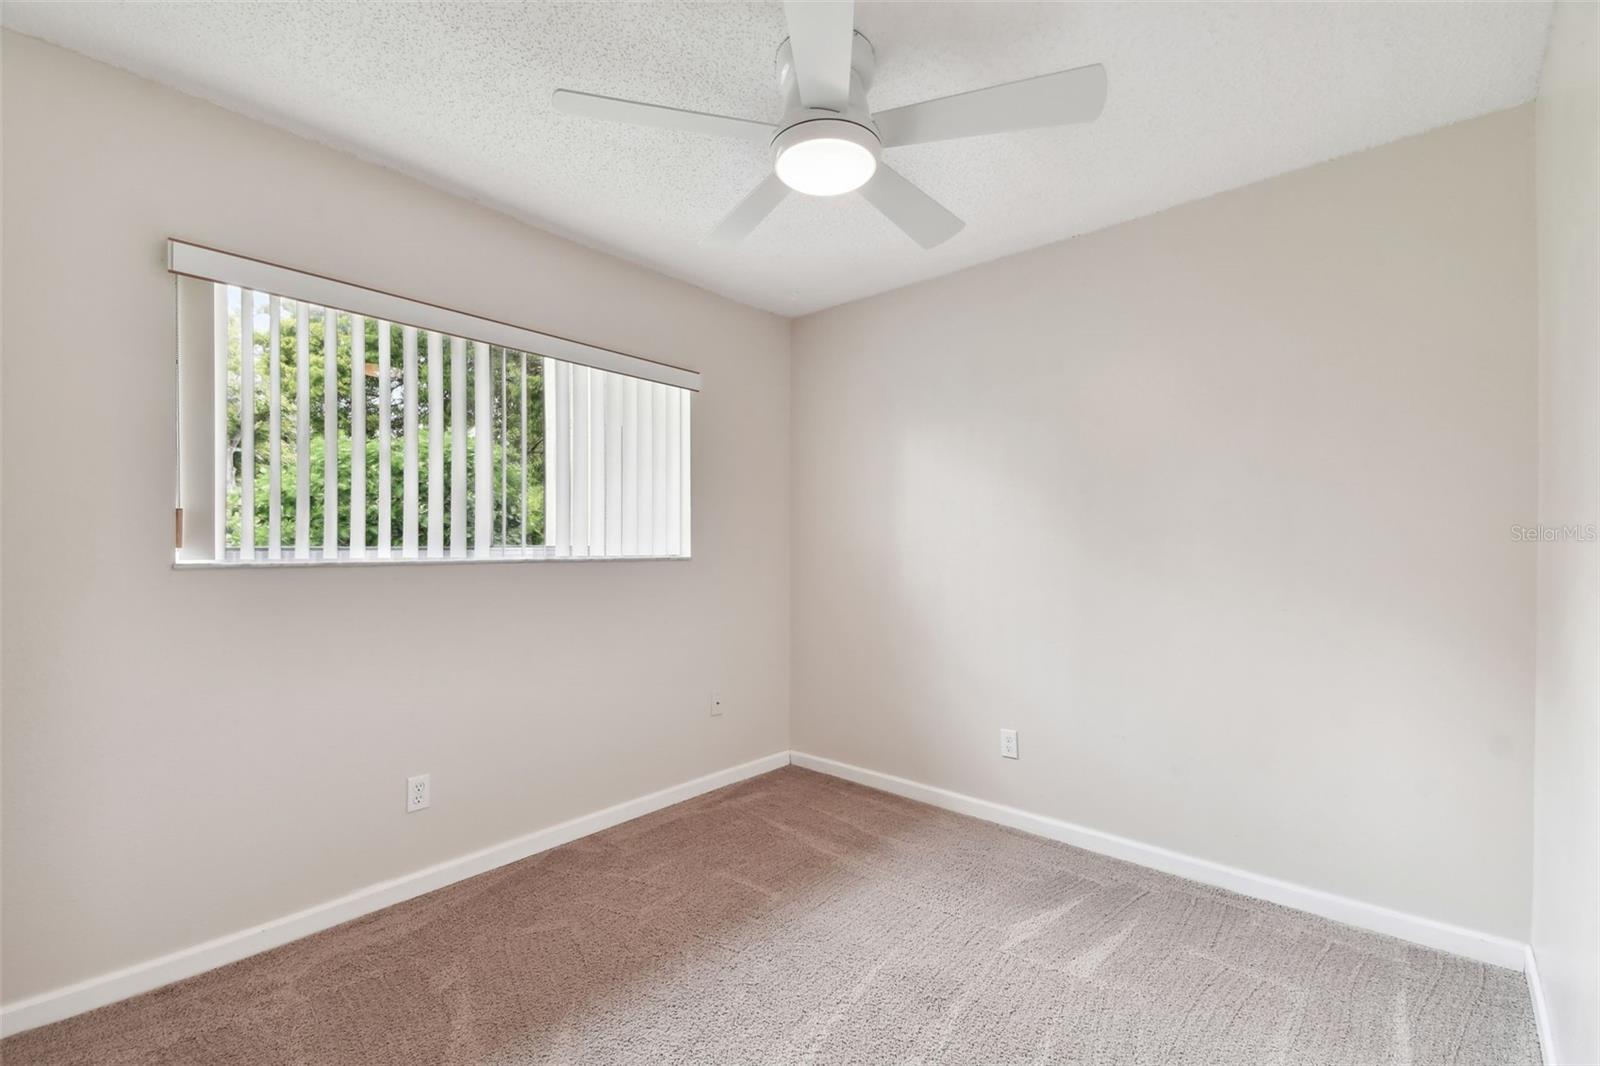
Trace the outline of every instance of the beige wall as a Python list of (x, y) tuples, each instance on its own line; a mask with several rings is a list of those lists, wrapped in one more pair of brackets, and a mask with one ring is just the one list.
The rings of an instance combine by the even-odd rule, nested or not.
[[(1600, 543), (1567, 541), (1546, 542), (1539, 547), (1538, 650), (1532, 940), (1549, 1008), (1558, 1063), (1600, 1063), (1600, 805)], [(1600, 274), (1597, 270), (1600, 104), (1600, 80), (1597, 76), (1597, 7), (1591, 3), (1557, 4), (1537, 109), (1537, 192), (1540, 319), (1540, 522), (1553, 527), (1600, 523)]]
[[(1223, 863), (1496, 934), (1526, 939), (1529, 912), (1535, 551), (1509, 533), (1535, 516), (1536, 389), (1531, 107), (1447, 128), (1107, 230), (805, 318), (795, 324), (793, 374), (794, 748), (1030, 810)], [(1020, 730), (1020, 761), (998, 757), (999, 728)]]
[[(788, 746), (788, 323), (564, 241), (357, 160), (8, 31), (4, 36), (3, 559), (3, 998), (8, 1002), (266, 920), (381, 880)], [(161, 258), (169, 234), (287, 263), (695, 368), (706, 375), (695, 413), (695, 556), (693, 561), (180, 573), (170, 570), (173, 478), (173, 286)], [(432, 772), (433, 809), (403, 815), (405, 775)], [(709, 717), (711, 692), (722, 693), (728, 713)]]

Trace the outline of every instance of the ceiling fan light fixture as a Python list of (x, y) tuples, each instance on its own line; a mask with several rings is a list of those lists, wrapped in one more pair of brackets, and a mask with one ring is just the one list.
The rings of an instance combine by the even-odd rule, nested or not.
[(806, 120), (781, 131), (773, 142), (776, 174), (785, 185), (798, 192), (813, 196), (836, 196), (856, 190), (867, 183), (876, 171), (880, 142), (870, 129), (849, 120), (823, 118)]
[(783, 112), (778, 124), (564, 89), (554, 91), (556, 109), (580, 116), (732, 138), (768, 145), (773, 153), (772, 170), (741, 199), (706, 238), (727, 247), (749, 236), (793, 191), (816, 197), (835, 197), (855, 191), (903, 233), (926, 250), (940, 245), (962, 231), (963, 221), (879, 158), (882, 149), (1093, 121), (1106, 103), (1106, 68), (1097, 64), (1053, 72), (874, 112), (867, 100), (876, 70), (876, 52), (870, 40), (854, 27), (854, 0), (785, 0), (783, 11), (789, 34), (779, 45), (774, 61)]

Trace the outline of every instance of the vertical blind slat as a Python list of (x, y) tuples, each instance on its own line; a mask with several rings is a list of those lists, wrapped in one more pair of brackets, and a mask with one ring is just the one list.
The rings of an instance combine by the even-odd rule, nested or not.
[(589, 540), (589, 554), (602, 557), (605, 553), (606, 504), (608, 487), (607, 425), (609, 420), (615, 417), (608, 409), (606, 402), (607, 379), (613, 376), (600, 371), (591, 370), (589, 384), (589, 486), (588, 490), (589, 510), (588, 528)]
[(467, 550), (467, 417), (466, 413), (467, 385), (466, 346), (463, 338), (451, 337), (450, 416), (451, 437), (449, 553), (451, 557), (465, 557)]
[(626, 377), (621, 383), (622, 407), (620, 511), (621, 555), (630, 556), (639, 554), (638, 527), (638, 469), (639, 380)]
[(544, 385), (544, 433), (546, 494), (545, 499), (545, 542), (552, 552), (559, 554), (562, 537), (559, 531), (564, 527), (561, 520), (562, 502), (559, 473), (561, 467), (559, 383), (557, 379), (557, 363), (544, 358), (541, 362)]
[(296, 510), (295, 559), (310, 559), (311, 475), (310, 459), (311, 443), (310, 421), (311, 405), (311, 386), (309, 344), (309, 310), (305, 301), (296, 301)]
[(681, 464), (680, 502), (680, 553), (686, 557), (692, 553), (691, 532), (691, 504), (692, 496), (691, 481), (692, 469), (691, 428), (692, 394), (684, 389), (680, 400)]
[(562, 473), (566, 468), (562, 445), (566, 444), (565, 422), (566, 405), (562, 401), (562, 366), (553, 359), (545, 359), (544, 364), (544, 542), (559, 556), (570, 544), (566, 538), (569, 528), (566, 524), (566, 490), (562, 486)]
[(427, 347), (428, 375), (428, 482), (427, 557), (441, 559), (444, 555), (444, 432), (443, 339), (440, 334), (429, 332)]
[(681, 552), (681, 403), (683, 390), (664, 388), (663, 393), (666, 403), (664, 443), (665, 461), (665, 519), (664, 550), (666, 554), (676, 556)]
[(366, 404), (365, 371), (366, 359), (365, 318), (352, 314), (350, 318), (350, 414), (351, 438), (349, 524), (351, 559), (365, 558), (366, 478)]
[(213, 504), (213, 559), (225, 559), (227, 518), (227, 484), (231, 469), (231, 457), (228, 446), (229, 362), (229, 308), (227, 287), (220, 284), (214, 286), (213, 315), (213, 455), (214, 477)]
[(673, 390), (656, 383), (651, 383), (651, 389), (654, 395), (654, 416), (653, 425), (655, 440), (653, 451), (654, 461), (653, 483), (655, 498), (654, 514), (655, 530), (653, 537), (656, 555), (667, 554), (668, 472), (668, 406)]
[(338, 399), (337, 348), (337, 316), (334, 310), (325, 308), (323, 316), (324, 406), (324, 449), (323, 472), (324, 480), (323, 559), (334, 559), (338, 558), (338, 466), (339, 437), (337, 419)]
[(238, 484), (240, 503), (240, 556), (245, 559), (253, 558), (255, 542), (255, 502), (254, 495), (255, 452), (254, 404), (255, 396), (254, 311), (254, 292), (249, 289), (241, 289), (239, 325), (240, 392), (239, 418), (240, 436), (240, 475)]
[(508, 353), (502, 348), (499, 363), (499, 435), (500, 513), (499, 542), (504, 547), (507, 543), (508, 516), (510, 509), (510, 500), (507, 494), (508, 464), (508, 435), (509, 407), (507, 365)]
[(572, 417), (571, 432), (571, 474), (568, 507), (571, 523), (572, 555), (586, 557), (589, 553), (589, 496), (590, 478), (589, 465), (590, 419), (589, 394), (590, 368), (569, 364), (564, 369), (571, 378), (570, 392)]
[(656, 396), (654, 383), (640, 381), (638, 386), (639, 400), (638, 432), (639, 442), (639, 459), (638, 482), (639, 492), (638, 515), (638, 554), (648, 556), (659, 554), (659, 548), (655, 539), (657, 528), (655, 517), (656, 497), (656, 453), (655, 406)]
[(406, 558), (416, 558), (418, 554), (418, 391), (419, 383), (417, 349), (417, 330), (407, 325), (402, 332), (403, 442), (403, 504), (402, 555)]
[(545, 453), (546, 495), (545, 506), (546, 541), (555, 556), (569, 555), (571, 551), (568, 482), (570, 467), (568, 458), (570, 402), (568, 364), (546, 358), (543, 362), (543, 376), (545, 384)]
[(650, 428), (654, 435), (654, 441), (651, 445), (650, 456), (653, 466), (650, 473), (650, 486), (654, 493), (653, 505), (650, 512), (650, 519), (656, 527), (649, 537), (656, 547), (655, 555), (664, 555), (667, 551), (667, 390), (655, 383), (649, 383), (654, 406), (651, 416)]
[(570, 556), (572, 551), (571, 483), (572, 479), (572, 366), (566, 363), (556, 362), (554, 375), (557, 387), (556, 407), (559, 417), (558, 429), (554, 434), (558, 448), (557, 473), (557, 504), (558, 546), (560, 554)]
[(492, 373), (488, 344), (473, 341), (473, 361), (475, 409), (473, 423), (473, 441), (475, 493), (475, 510), (472, 542), (474, 555), (480, 557), (488, 556), (493, 537), (493, 490), (492, 486), (494, 439), (492, 419)]
[(281, 447), (281, 302), (278, 296), (270, 295), (268, 299), (269, 333), (268, 343), (269, 407), (269, 456), (269, 513), (267, 557), (274, 560), (281, 558), (282, 548)]
[(392, 403), (391, 368), (391, 324), (380, 319), (377, 324), (378, 336), (378, 374), (377, 378), (378, 404), (378, 504), (377, 557), (390, 558), (392, 545), (391, 431)]
[(519, 353), (521, 366), (520, 393), (520, 455), (521, 465), (520, 540), (520, 546), (525, 549), (527, 544), (528, 494), (529, 476), (528, 443), (528, 420), (527, 416), (528, 394), (527, 384), (528, 368), (528, 357), (526, 353)]
[(606, 555), (621, 555), (622, 547), (622, 430), (625, 414), (622, 409), (623, 377), (608, 373), (605, 377), (605, 473), (603, 549)]

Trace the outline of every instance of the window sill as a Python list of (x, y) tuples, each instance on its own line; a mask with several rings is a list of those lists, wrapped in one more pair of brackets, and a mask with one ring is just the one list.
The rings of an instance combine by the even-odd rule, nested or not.
[(255, 560), (230, 559), (220, 560), (173, 560), (172, 569), (176, 571), (203, 570), (269, 570), (291, 568), (349, 568), (483, 565), (491, 564), (570, 563), (689, 562), (693, 556), (560, 556), (552, 554), (526, 555), (518, 554), (458, 557), (379, 558), (375, 555), (360, 559), (344, 556), (334, 559), (284, 557), (273, 561), (263, 557)]

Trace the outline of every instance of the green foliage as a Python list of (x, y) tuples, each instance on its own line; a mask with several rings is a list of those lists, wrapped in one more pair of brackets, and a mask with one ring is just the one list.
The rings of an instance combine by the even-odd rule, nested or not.
[[(492, 443), (493, 543), (517, 545), (543, 543), (544, 507), (543, 393), (539, 358), (495, 347), (485, 368), (474, 366), (469, 345), (466, 389), (460, 405), (468, 425), (466, 522), (469, 531), (476, 518), (476, 434), (487, 431)], [(324, 317), (320, 308), (311, 308), (307, 323), (306, 369), (310, 377), (303, 397), (299, 385), (299, 335), (295, 304), (285, 300), (279, 324), (280, 412), (279, 416), (281, 544), (291, 548), (296, 538), (298, 498), (298, 416), (303, 404), (308, 412), (308, 481), (309, 543), (315, 547), (323, 543), (329, 462), (324, 423), (326, 402)], [(361, 516), (368, 548), (378, 543), (382, 405), (377, 382), (379, 338), (377, 320), (364, 319), (364, 361), (355, 362), (350, 341), (350, 316), (339, 315), (334, 340), (337, 505), (338, 543), (350, 544), (354, 417), (361, 417), (364, 430), (365, 505)], [(417, 366), (417, 541), (425, 548), (430, 507), (441, 507), (446, 543), (450, 540), (451, 471), (453, 454), (450, 342), (443, 344), (440, 396), (429, 396), (427, 336), (419, 331)], [(254, 413), (254, 459), (255, 544), (268, 544), (270, 505), (270, 327), (263, 300), (253, 321)], [(404, 399), (411, 382), (404, 381), (401, 326), (390, 326), (391, 544), (403, 543), (404, 500)], [(227, 515), (227, 545), (241, 545), (242, 422), (238, 314), (231, 315), (228, 426), (230, 464)], [(429, 499), (429, 414), (434, 402), (439, 403), (444, 470), (439, 501)], [(477, 373), (490, 373), (491, 421), (486, 427), (471, 426)], [(526, 365), (526, 411), (522, 398)], [(360, 388), (351, 389), (353, 369)], [(231, 306), (237, 306), (236, 290), (231, 291)], [(526, 455), (526, 494), (522, 491)]]

